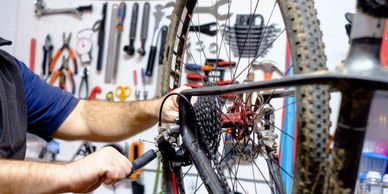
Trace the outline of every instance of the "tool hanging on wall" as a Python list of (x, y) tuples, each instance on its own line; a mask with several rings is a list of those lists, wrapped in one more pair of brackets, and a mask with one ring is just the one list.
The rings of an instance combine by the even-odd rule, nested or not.
[(275, 73), (282, 77), (283, 75), (282, 71), (277, 67), (278, 65), (275, 61), (269, 60), (264, 60), (257, 63), (257, 62), (252, 63), (252, 70), (260, 70), (264, 73), (263, 76), (264, 80), (268, 80), (272, 79), (273, 72), (274, 73)]
[[(230, 18), (231, 17), (233, 13), (229, 12), (225, 14), (220, 14), (218, 10), (219, 10), (220, 7), (224, 5), (229, 6), (227, 5), (231, 2), (228, 0), (218, 0), (211, 6), (198, 6), (195, 8), (193, 13), (200, 14), (209, 14), (213, 16), (218, 20), (226, 20)], [(168, 3), (164, 6), (165, 8), (170, 7), (174, 7), (175, 3), (175, 1), (173, 1)], [(169, 15), (168, 18), (171, 18), (171, 15)]]
[(159, 46), (159, 55), (158, 64), (157, 77), (156, 86), (155, 97), (161, 97), (162, 95), (162, 90), (161, 90), (162, 82), (163, 76), (162, 78), (163, 70), (164, 51), (165, 50), (166, 40), (167, 36), (168, 28), (167, 26), (162, 26), (161, 31), (161, 36), (160, 34), (161, 40)]
[(118, 97), (120, 101), (124, 102), (131, 94), (131, 90), (129, 86), (118, 86), (117, 88), (116, 86), (115, 93), (116, 97)]
[(87, 99), (89, 94), (89, 68), (90, 67), (86, 66), (83, 71), (83, 74), (80, 83), (78, 93), (78, 97), (82, 99)]
[(35, 0), (35, 13), (37, 16), (41, 16), (57, 14), (72, 14), (76, 16), (77, 17), (81, 17), (83, 13), (84, 12), (88, 11), (92, 11), (92, 4), (84, 6), (81, 6), (69, 8), (61, 8), (51, 9), (46, 7), (46, 4), (44, 0)]
[(114, 100), (114, 95), (112, 91), (110, 91), (106, 93), (106, 101), (108, 101), (113, 102)]
[(73, 161), (78, 157), (76, 156), (80, 156), (84, 157), (90, 154), (91, 154), (96, 151), (96, 146), (92, 145), (91, 143), (87, 141), (83, 141), (82, 143), (76, 152), (71, 159), (71, 161)]
[(123, 31), (123, 27), (125, 16), (126, 9), (127, 5), (123, 2), (121, 2), (118, 7), (117, 9), (116, 26), (114, 30), (116, 32), (113, 34), (116, 38), (112, 40), (115, 42), (110, 46), (114, 46), (113, 51), (112, 50), (108, 50), (108, 59), (113, 56), (112, 60), (114, 61), (110, 61), (108, 62), (113, 62), (112, 65), (107, 64), (109, 68), (105, 74), (105, 83), (111, 83), (111, 82), (116, 80), (117, 72), (119, 61), (120, 52), (121, 34)]
[(161, 31), (160, 30), (158, 34), (157, 31), (159, 27), (160, 23), (160, 22), (164, 15), (164, 14), (163, 10), (162, 12), (163, 6), (159, 4), (155, 6), (155, 10), (156, 10), (153, 14), (155, 18), (155, 22), (153, 34), (152, 38), (152, 42), (150, 48), (150, 52), (147, 65), (146, 72), (147, 84), (151, 84), (151, 78), (152, 78), (155, 61), (156, 54), (157, 50), (157, 43), (159, 39)]
[(125, 45), (123, 49), (126, 53), (130, 56), (134, 55), (135, 48), (134, 47), (136, 36), (137, 27), (138, 13), (139, 5), (138, 3), (134, 3), (132, 9), (132, 14), (130, 22), (130, 26), (129, 41), (129, 45)]
[(102, 13), (102, 18), (93, 25), (93, 29), (99, 30), (98, 31), (98, 44), (97, 42), (98, 47), (97, 66), (97, 71), (101, 71), (102, 67), (102, 63), (104, 50), (105, 44), (105, 27), (106, 21), (107, 7), (107, 3), (105, 3), (103, 4)]
[(119, 58), (121, 43), (121, 37), (123, 29), (123, 27), (126, 11), (126, 3), (122, 2), (119, 5), (117, 20), (117, 27), (116, 25), (117, 32), (116, 45), (114, 61), (113, 76), (113, 80), (116, 80), (117, 73), (119, 62)]
[(98, 86), (97, 86), (93, 88), (89, 96), (88, 95), (88, 100), (95, 100), (98, 93), (99, 95), (102, 91), (102, 89)]
[(146, 82), (145, 69), (143, 68), (141, 68), (142, 86), (143, 84), (143, 99), (146, 100), (148, 96), (148, 91), (146, 89)]
[(81, 64), (86, 65), (91, 63), (92, 59), (92, 53), (93, 45), (92, 36), (94, 32), (93, 30), (88, 28), (89, 29), (84, 29), (79, 31), (77, 34), (77, 38), (76, 51), (80, 58)]
[(59, 87), (64, 90), (66, 90), (66, 77), (69, 79), (71, 87), (71, 90), (72, 94), (75, 94), (75, 83), (73, 75), (69, 67), (69, 57), (63, 56), (62, 59), (62, 64), (60, 68), (56, 71), (53, 74), (49, 81), (49, 82), (52, 86), (59, 77)]
[(269, 51), (272, 46), (273, 41), (275, 40), (281, 30), (276, 24), (272, 24), (267, 26), (264, 23), (264, 18), (261, 14), (236, 15), (236, 23), (232, 26), (226, 26), (224, 29), (225, 40), (230, 46), (233, 53), (236, 57), (249, 58), (253, 58), (264, 57)]
[(48, 69), (50, 64), (52, 60), (53, 47), (52, 43), (51, 36), (48, 34), (45, 39), (45, 44), (43, 46), (43, 54), (44, 52), (42, 63), (42, 76), (45, 77), (47, 73), (47, 69)]
[(115, 52), (117, 42), (116, 38), (117, 34), (116, 23), (118, 12), (118, 6), (117, 4), (113, 4), (112, 7), (111, 15), (108, 39), (108, 50), (106, 60), (105, 80), (103, 81), (106, 83), (111, 83), (112, 81), (114, 69), (114, 62)]
[(77, 74), (78, 72), (77, 65), (78, 67), (74, 51), (73, 50), (69, 45), (71, 38), (71, 34), (72, 36), (71, 32), (67, 38), (66, 37), (66, 33), (63, 33), (63, 44), (61, 48), (57, 51), (56, 52), (50, 64), (49, 70), (49, 74), (50, 76), (54, 68), (56, 62), (61, 55), (64, 50), (68, 50), (69, 56), (73, 63), (74, 67), (74, 74)]
[(135, 89), (135, 99), (138, 100), (140, 99), (140, 90), (138, 88), (138, 77), (137, 72), (135, 69), (133, 72), (134, 81)]
[(216, 22), (212, 22), (210, 23), (209, 23), (201, 25), (196, 25), (190, 26), (189, 31), (192, 32), (197, 32), (205, 34), (210, 36), (214, 36), (217, 35), (218, 31), (217, 23)]
[(30, 42), (30, 61), (29, 66), (32, 72), (36, 71), (35, 70), (35, 63), (36, 47), (36, 39), (34, 38), (32, 38)]
[(150, 10), (150, 3), (146, 2), (143, 7), (142, 23), (141, 32), (141, 49), (140, 47), (137, 51), (140, 55), (144, 56), (146, 54), (145, 47), (146, 41), (148, 37), (148, 28), (149, 24)]

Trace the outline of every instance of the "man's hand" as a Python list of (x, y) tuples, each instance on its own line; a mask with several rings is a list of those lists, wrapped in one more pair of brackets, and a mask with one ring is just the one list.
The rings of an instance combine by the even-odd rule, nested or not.
[[(162, 122), (171, 123), (175, 122), (176, 119), (179, 115), (179, 110), (177, 100), (177, 96), (175, 95), (171, 95), (173, 96), (168, 97), (163, 106), (162, 113)], [(191, 89), (191, 87), (183, 86), (172, 91), (171, 93), (179, 93), (184, 90)], [(160, 106), (162, 102), (165, 97), (161, 97), (163, 98), (160, 98)], [(158, 115), (159, 113), (159, 108), (157, 111)]]
[(124, 179), (131, 171), (131, 165), (130, 161), (113, 147), (105, 147), (100, 150), (82, 159), (66, 165), (68, 174), (65, 178), (68, 178), (68, 182), (69, 188), (71, 192), (83, 193), (92, 191), (98, 187), (103, 183), (108, 185), (113, 184), (120, 180)]

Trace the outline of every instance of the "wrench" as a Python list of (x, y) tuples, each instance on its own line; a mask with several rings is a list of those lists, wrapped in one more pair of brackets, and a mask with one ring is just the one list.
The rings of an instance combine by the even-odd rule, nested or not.
[(155, 12), (153, 12), (153, 14), (155, 18), (154, 34), (155, 32), (156, 34), (156, 32), (159, 27), (161, 21), (165, 13), (162, 11), (163, 7), (163, 5), (159, 4), (158, 3), (155, 7)]
[(218, 0), (214, 5), (206, 7), (197, 7), (194, 9), (194, 13), (205, 13), (213, 15), (216, 19), (221, 20), (225, 20), (230, 18), (232, 14), (233, 13), (225, 14), (220, 14), (218, 11), (219, 7), (221, 7), (223, 5), (228, 4), (228, 1), (230, 0)]
[[(218, 20), (224, 20), (229, 19), (232, 15), (234, 13), (224, 14), (220, 14), (218, 11), (219, 7), (224, 6), (222, 5), (228, 4), (229, 0), (217, 0), (217, 2), (211, 6), (205, 6), (195, 7), (194, 12), (194, 13), (201, 14), (203, 13), (212, 15)], [(171, 6), (175, 5), (175, 2), (169, 2), (163, 7), (166, 8), (171, 7)], [(168, 18), (171, 18), (171, 15), (169, 15)]]
[(214, 36), (216, 35), (218, 31), (217, 27), (217, 23), (216, 22), (212, 22), (210, 23), (205, 24), (198, 26), (190, 26), (189, 31), (194, 32), (198, 32), (206, 34), (210, 36)]
[(73, 14), (77, 16), (81, 16), (84, 11), (92, 11), (92, 5), (81, 6), (70, 8), (66, 8), (50, 9), (46, 7), (46, 2), (45, 4), (44, 0), (35, 0), (35, 11), (36, 15), (41, 16), (53, 14)]

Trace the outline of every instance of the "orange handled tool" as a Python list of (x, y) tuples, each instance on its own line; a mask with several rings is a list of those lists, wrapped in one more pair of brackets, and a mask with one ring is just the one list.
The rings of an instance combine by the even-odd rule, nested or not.
[[(136, 141), (131, 144), (129, 156), (129, 160), (132, 162), (136, 159), (140, 157), (141, 154), (142, 156), (143, 150), (142, 143), (138, 141)], [(140, 175), (141, 177), (142, 169), (138, 169), (137, 171), (130, 175), (131, 180), (132, 179), (136, 179), (139, 178)]]
[(71, 32), (67, 38), (66, 39), (66, 35), (67, 34), (63, 33), (63, 44), (61, 48), (57, 51), (56, 52), (53, 57), (49, 66), (49, 76), (53, 72), (56, 62), (59, 58), (64, 50), (68, 49), (69, 56), (72, 62), (73, 62), (74, 68), (74, 74), (77, 74), (78, 72), (78, 67), (76, 59), (76, 56), (73, 50), (69, 45), (71, 38)]

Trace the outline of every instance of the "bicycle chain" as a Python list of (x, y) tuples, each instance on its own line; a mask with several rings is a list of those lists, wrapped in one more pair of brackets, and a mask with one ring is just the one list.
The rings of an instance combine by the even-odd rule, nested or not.
[(201, 147), (205, 152), (208, 158), (212, 160), (213, 164), (218, 175), (220, 179), (224, 189), (224, 193), (230, 193), (232, 192), (227, 182), (226, 176), (225, 176), (217, 157), (217, 153), (222, 133), (222, 119), (221, 121), (222, 108), (225, 102), (220, 97), (214, 96), (200, 96), (194, 106), (195, 114), (196, 112), (197, 129), (195, 133)]

